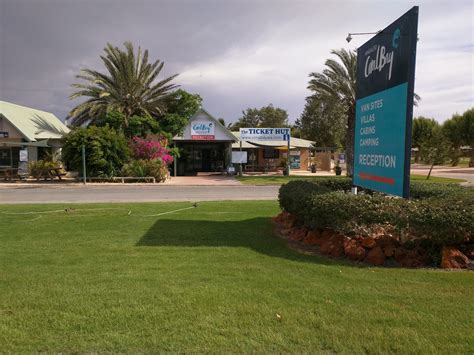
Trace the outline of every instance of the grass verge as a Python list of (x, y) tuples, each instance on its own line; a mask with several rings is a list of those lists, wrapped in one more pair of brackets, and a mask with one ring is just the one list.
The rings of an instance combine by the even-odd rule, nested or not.
[(24, 205), (1, 206), (0, 225), (7, 226), (0, 235), (0, 348), (6, 352), (250, 352), (445, 353), (470, 353), (474, 349), (472, 297), (474, 290), (472, 273), (362, 267), (294, 252), (272, 234), (272, 225), (269, 217), (277, 214), (279, 209), (276, 201), (202, 202), (198, 207), (167, 214), (163, 213), (191, 206), (186, 203), (74, 205), (74, 210), (64, 211), (65, 205)]
[[(327, 180), (328, 176), (244, 176), (242, 177), (236, 177), (242, 184), (249, 185), (281, 185), (289, 182), (290, 181), (299, 180), (314, 181), (322, 178)], [(457, 179), (431, 176), (429, 180), (426, 180), (426, 176), (418, 175), (411, 175), (410, 177), (411, 181), (417, 181), (431, 183), (458, 183), (466, 181), (462, 179)], [(334, 179), (342, 178), (338, 176), (333, 176)]]

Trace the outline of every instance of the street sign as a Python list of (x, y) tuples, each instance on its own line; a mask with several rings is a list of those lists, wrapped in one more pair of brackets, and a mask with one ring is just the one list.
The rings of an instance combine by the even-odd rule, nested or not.
[(411, 138), (411, 127), (413, 111), (414, 78), (415, 68), (418, 15), (418, 7), (415, 6), (402, 16), (359, 48), (357, 52), (357, 83), (354, 150), (354, 167), (353, 184), (362, 187), (398, 196), (408, 197), (409, 193), (410, 160)]
[(243, 141), (286, 141), (286, 142), (290, 141), (290, 128), (240, 128), (240, 139)]

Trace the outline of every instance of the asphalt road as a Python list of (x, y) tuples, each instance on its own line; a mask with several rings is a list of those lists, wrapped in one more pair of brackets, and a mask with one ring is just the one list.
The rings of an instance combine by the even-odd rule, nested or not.
[(13, 185), (0, 187), (0, 204), (43, 203), (85, 203), (108, 202), (146, 202), (169, 201), (200, 201), (223, 200), (273, 200), (277, 199), (279, 186), (200, 186), (132, 185), (76, 185), (41, 185), (17, 186)]
[[(468, 184), (473, 185), (474, 183), (474, 168), (463, 168), (455, 167), (439, 166), (435, 166), (432, 171), (431, 176), (444, 177), (458, 179), (462, 179), (466, 180)], [(411, 167), (411, 174), (421, 175), (425, 176), (428, 174), (430, 166), (423, 165), (419, 164), (413, 164)]]

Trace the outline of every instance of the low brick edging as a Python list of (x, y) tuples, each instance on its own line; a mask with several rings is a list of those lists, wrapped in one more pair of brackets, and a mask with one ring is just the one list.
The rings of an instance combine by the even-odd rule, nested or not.
[[(277, 233), (290, 243), (293, 248), (305, 253), (318, 254), (334, 258), (342, 258), (375, 266), (386, 266), (412, 268), (433, 267), (433, 255), (430, 255), (430, 251), (423, 247), (421, 239), (414, 240), (409, 248), (400, 241), (399, 237), (389, 234), (378, 234), (371, 236), (345, 235), (331, 229), (313, 230), (303, 226), (298, 226), (297, 218), (287, 212), (283, 212), (272, 219), (276, 225)], [(451, 269), (474, 269), (474, 245), (470, 244), (463, 253), (458, 248), (450, 246), (443, 247), (439, 257), (441, 261), (440, 267)]]

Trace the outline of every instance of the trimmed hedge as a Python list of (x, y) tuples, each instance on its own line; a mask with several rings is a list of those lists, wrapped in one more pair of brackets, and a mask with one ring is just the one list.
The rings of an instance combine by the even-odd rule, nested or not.
[(455, 245), (472, 241), (474, 230), (474, 189), (448, 184), (413, 184), (411, 191), (413, 198), (409, 200), (391, 197), (376, 193), (367, 192), (355, 195), (346, 192), (350, 189), (350, 179), (341, 179), (347, 182), (334, 179), (334, 183), (325, 178), (315, 183), (304, 181), (292, 181), (280, 188), (279, 199), (281, 208), (297, 217), (299, 222), (313, 229), (329, 228), (346, 234), (361, 227), (377, 225), (387, 225), (409, 233), (411, 237), (429, 238), (435, 243), (441, 245)]

